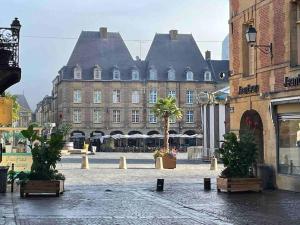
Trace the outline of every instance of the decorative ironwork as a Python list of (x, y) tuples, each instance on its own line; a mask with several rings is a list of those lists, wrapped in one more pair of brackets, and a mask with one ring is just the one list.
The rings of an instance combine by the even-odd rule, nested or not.
[(13, 67), (19, 67), (19, 38), (20, 30), (21, 26), (19, 21), (16, 17), (12, 23), (10, 28), (4, 28), (0, 27), (0, 67), (6, 66)]

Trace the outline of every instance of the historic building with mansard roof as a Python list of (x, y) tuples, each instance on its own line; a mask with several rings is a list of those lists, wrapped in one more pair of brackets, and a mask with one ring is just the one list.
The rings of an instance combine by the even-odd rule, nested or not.
[(171, 121), (171, 132), (181, 134), (198, 134), (202, 132), (201, 114), (199, 106), (198, 96), (204, 92), (211, 92), (226, 86), (228, 81), (228, 60), (211, 60), (211, 53), (207, 52), (204, 58), (191, 34), (181, 34), (176, 30), (172, 30), (167, 34), (156, 34), (145, 60), (133, 59), (120, 34), (113, 32), (108, 32), (106, 27), (97, 31), (82, 31), (67, 64), (61, 68), (58, 75), (53, 81), (53, 92), (52, 90), (54, 113), (53, 122), (59, 124), (63, 122), (73, 123), (73, 131), (82, 133), (85, 137), (89, 137), (94, 131), (105, 135), (118, 133), (127, 134), (139, 133), (144, 134), (162, 134), (162, 127), (159, 120), (155, 118), (151, 110), (157, 99), (170, 95), (176, 97), (179, 107), (183, 108), (183, 119), (179, 121)]

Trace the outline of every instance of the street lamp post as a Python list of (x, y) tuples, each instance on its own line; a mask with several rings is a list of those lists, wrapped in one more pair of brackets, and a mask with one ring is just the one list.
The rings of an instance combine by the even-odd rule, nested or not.
[(256, 42), (257, 32), (255, 28), (251, 25), (250, 25), (247, 30), (245, 36), (246, 34), (246, 39), (248, 43), (250, 46), (258, 49), (265, 54), (270, 54), (271, 60), (273, 57), (273, 47), (271, 42), (269, 45), (257, 45)]
[(17, 17), (12, 22), (10, 27), (0, 27), (0, 95), (2, 95), (7, 88), (20, 81), (21, 77), (21, 70), (19, 67), (19, 45), (20, 33), (21, 25)]

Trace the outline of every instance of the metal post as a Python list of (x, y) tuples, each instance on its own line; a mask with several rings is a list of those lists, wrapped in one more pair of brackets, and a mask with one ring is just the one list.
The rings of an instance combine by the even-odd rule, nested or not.
[(204, 178), (204, 190), (211, 190), (211, 179), (209, 178)]
[(164, 187), (164, 179), (157, 179), (157, 187), (156, 191), (163, 191)]
[(11, 187), (11, 192), (13, 192), (14, 186), (14, 163), (12, 163), (12, 174)]

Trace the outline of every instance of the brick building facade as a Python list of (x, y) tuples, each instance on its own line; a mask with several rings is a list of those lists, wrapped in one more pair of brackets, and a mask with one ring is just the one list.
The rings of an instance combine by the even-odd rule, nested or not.
[[(300, 1), (294, 0), (230, 0), (230, 68), (231, 72), (230, 81), (231, 130), (240, 135), (243, 131), (243, 127), (248, 126), (254, 130), (259, 149), (259, 155), (258, 168), (264, 164), (272, 167), (275, 172), (275, 183), (279, 189), (300, 190), (300, 134), (299, 130), (300, 120), (300, 81), (299, 77), (300, 67)], [(251, 25), (257, 32), (256, 44), (248, 45), (245, 34)], [(271, 42), (272, 52), (269, 47)]]

